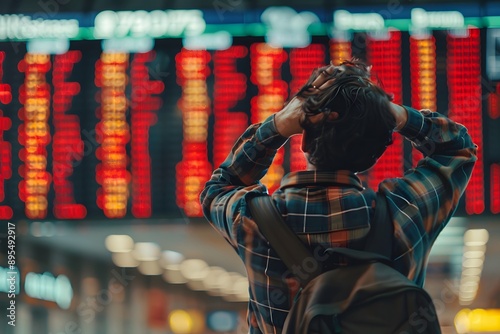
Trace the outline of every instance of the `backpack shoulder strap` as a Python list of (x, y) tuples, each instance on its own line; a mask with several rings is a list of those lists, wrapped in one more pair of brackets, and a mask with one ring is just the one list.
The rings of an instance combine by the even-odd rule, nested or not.
[(364, 251), (375, 253), (392, 260), (392, 249), (393, 227), (392, 222), (389, 218), (389, 214), (387, 204), (387, 198), (380, 193), (377, 193), (376, 206), (373, 220), (372, 220), (370, 229), (365, 246)]
[[(300, 280), (301, 285), (304, 286), (311, 280), (322, 273), (322, 266), (313, 255), (305, 246), (298, 237), (285, 223), (280, 213), (274, 204), (272, 199), (269, 195), (253, 197), (248, 203), (252, 215), (261, 232), (269, 242), (280, 258), (289, 269), (299, 266), (307, 264), (307, 271), (308, 275), (302, 275), (296, 278)], [(316, 270), (309, 270), (312, 268), (316, 268)], [(304, 280), (301, 278), (307, 276)]]
[[(274, 204), (272, 198), (268, 195), (261, 196), (253, 197), (248, 203), (250, 211), (261, 232), (271, 245), (285, 265), (292, 270), (298, 266), (300, 268), (307, 265), (307, 270), (303, 270), (302, 272), (306, 271), (305, 279), (297, 277), (303, 287), (311, 280), (323, 272), (323, 266), (305, 246), (298, 237), (285, 223), (280, 213)], [(330, 255), (342, 256), (362, 262), (375, 261), (379, 261), (390, 265), (392, 257), (392, 243), (393, 227), (389, 219), (386, 198), (377, 192), (376, 208), (370, 231), (367, 236), (367, 240), (364, 251), (344, 248), (334, 248), (330, 249)]]

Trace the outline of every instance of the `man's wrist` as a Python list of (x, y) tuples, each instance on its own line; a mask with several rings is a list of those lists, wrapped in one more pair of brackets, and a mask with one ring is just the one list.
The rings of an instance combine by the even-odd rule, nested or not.
[(407, 123), (408, 119), (408, 111), (403, 106), (395, 104), (391, 102), (390, 106), (392, 115), (394, 116), (396, 125), (394, 130), (396, 131), (400, 131)]
[(430, 123), (425, 121), (426, 115), (420, 111), (410, 107), (405, 107), (408, 113), (408, 118), (406, 124), (399, 132), (402, 135), (410, 140), (423, 140), (430, 130)]

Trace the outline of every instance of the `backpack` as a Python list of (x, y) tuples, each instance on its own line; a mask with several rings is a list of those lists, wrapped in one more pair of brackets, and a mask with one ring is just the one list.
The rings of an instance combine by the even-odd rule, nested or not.
[(393, 227), (388, 218), (386, 199), (378, 193), (374, 221), (367, 237), (367, 243), (363, 251), (344, 248), (331, 248), (324, 250), (328, 260), (319, 262), (294, 233), (284, 222), (281, 215), (269, 195), (254, 197), (249, 202), (250, 211), (261, 232), (288, 268), (296, 267), (301, 264), (308, 274), (296, 278), (300, 284), (301, 288), (286, 319), (282, 333), (289, 334), (369, 334), (430, 334), (441, 333), (439, 322), (434, 304), (427, 292), (392, 267), (391, 255), (392, 249), (391, 239)]

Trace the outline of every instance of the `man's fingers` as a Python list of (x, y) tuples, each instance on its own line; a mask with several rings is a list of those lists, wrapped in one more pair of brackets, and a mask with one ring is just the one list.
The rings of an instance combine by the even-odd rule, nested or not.
[(311, 123), (314, 124), (321, 121), (324, 117), (324, 114), (320, 113), (319, 114), (308, 116), (306, 116)]
[(305, 94), (303, 95), (312, 95), (316, 94), (321, 90), (323, 90), (333, 85), (335, 81), (335, 78), (332, 78), (323, 83), (319, 86), (313, 85), (308, 90), (304, 92)]
[(332, 65), (328, 65), (328, 66), (325, 70), (325, 71), (328, 75), (332, 75), (334, 72), (337, 66)]
[(316, 79), (313, 81), (312, 86), (312, 87), (316, 89), (322, 86), (334, 72), (336, 67), (332, 65), (330, 65), (325, 69), (323, 69)]
[(333, 79), (330, 79), (324, 83), (319, 87), (318, 86), (318, 90), (323, 90), (333, 85), (335, 81), (335, 78), (331, 78)]

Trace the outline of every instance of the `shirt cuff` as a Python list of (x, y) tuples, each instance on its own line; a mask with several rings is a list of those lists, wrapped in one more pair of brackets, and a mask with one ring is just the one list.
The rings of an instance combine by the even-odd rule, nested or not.
[(267, 148), (276, 150), (280, 148), (286, 142), (288, 138), (283, 136), (277, 131), (274, 120), (275, 113), (266, 119), (259, 127), (256, 133), (256, 137), (259, 142)]
[(425, 122), (425, 118), (423, 114), (411, 107), (403, 106), (406, 110), (408, 115), (407, 122), (403, 128), (398, 132), (402, 135), (409, 139), (421, 138), (425, 136), (428, 132), (429, 125)]

